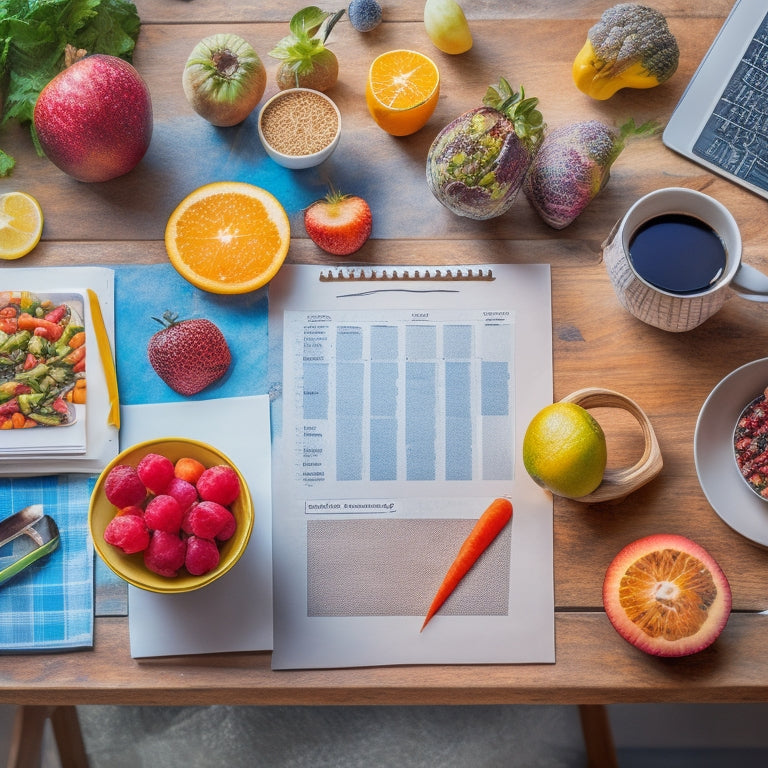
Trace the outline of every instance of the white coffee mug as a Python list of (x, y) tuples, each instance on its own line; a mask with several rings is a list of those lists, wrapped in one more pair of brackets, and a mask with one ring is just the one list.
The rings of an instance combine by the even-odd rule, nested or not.
[[(645, 195), (632, 205), (603, 244), (603, 258), (612, 284), (620, 303), (633, 315), (644, 322), (667, 331), (679, 332), (695, 328), (715, 313), (724, 303), (729, 288), (742, 297), (756, 301), (768, 302), (768, 276), (748, 265), (742, 263), (742, 244), (738, 225), (729, 210), (718, 201), (703, 193), (685, 188), (673, 187), (660, 189)], [(703, 290), (687, 293), (676, 293), (651, 284), (637, 272), (630, 258), (630, 242), (639, 228), (650, 220), (668, 214), (678, 214), (692, 216), (712, 228), (719, 237), (725, 252), (725, 265), (721, 273)]]

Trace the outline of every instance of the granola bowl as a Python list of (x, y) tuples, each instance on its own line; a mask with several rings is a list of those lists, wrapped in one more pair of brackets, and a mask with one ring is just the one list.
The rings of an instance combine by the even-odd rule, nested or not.
[(266, 153), (281, 166), (291, 169), (304, 169), (316, 166), (330, 157), (338, 145), (341, 133), (341, 115), (335, 103), (322, 92), (306, 88), (292, 88), (280, 91), (269, 99), (260, 110), (258, 121), (258, 134)]
[(741, 366), (724, 377), (709, 394), (700, 410), (694, 435), (694, 458), (699, 482), (708, 502), (721, 520), (738, 533), (759, 546), (768, 548), (768, 504), (744, 479), (735, 456), (736, 431), (743, 412), (768, 385), (768, 358), (761, 358)]
[(735, 426), (733, 438), (734, 456), (739, 473), (749, 489), (763, 501), (768, 501), (768, 387), (763, 392), (749, 402), (740, 413)]

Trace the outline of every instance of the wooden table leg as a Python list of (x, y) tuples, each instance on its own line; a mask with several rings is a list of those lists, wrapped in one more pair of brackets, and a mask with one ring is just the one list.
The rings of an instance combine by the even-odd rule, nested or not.
[(87, 757), (75, 706), (19, 706), (16, 714), (7, 768), (40, 768), (42, 755), (42, 746), (45, 720), (51, 720), (62, 768), (88, 768)]
[(50, 716), (61, 762), (62, 768), (88, 768), (88, 762), (85, 747), (79, 722), (76, 707), (72, 705), (54, 707)]
[(607, 711), (604, 705), (579, 705), (579, 711), (583, 735), (586, 748), (588, 768), (618, 768), (618, 763)]

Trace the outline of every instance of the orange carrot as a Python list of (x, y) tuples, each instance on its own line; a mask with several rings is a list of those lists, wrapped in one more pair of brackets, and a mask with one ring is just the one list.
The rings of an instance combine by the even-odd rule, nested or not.
[(74, 349), (63, 357), (63, 362), (68, 363), (66, 364), (74, 365), (80, 361), (85, 358), (86, 352), (86, 345), (81, 345)]
[(72, 336), (68, 342), (68, 346), (72, 349), (78, 348), (82, 346), (85, 342), (86, 336), (84, 331), (80, 331), (72, 335)]
[(431, 604), (421, 629), (422, 632), (427, 624), (482, 554), (511, 519), (513, 510), (511, 502), (505, 498), (497, 498), (488, 507), (478, 520), (474, 527), (460, 548), (459, 552), (446, 574)]

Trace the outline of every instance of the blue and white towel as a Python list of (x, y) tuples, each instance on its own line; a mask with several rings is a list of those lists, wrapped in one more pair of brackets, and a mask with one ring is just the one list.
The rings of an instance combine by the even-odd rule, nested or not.
[(37, 651), (93, 647), (93, 550), (88, 530), (88, 507), (92, 478), (68, 475), (24, 478), (0, 478), (0, 507), (2, 517), (6, 517), (31, 504), (42, 503), (46, 514), (53, 518), (59, 530), (60, 542), (58, 548), (0, 586), (0, 651), (7, 652)]

